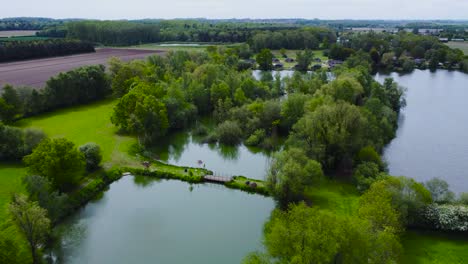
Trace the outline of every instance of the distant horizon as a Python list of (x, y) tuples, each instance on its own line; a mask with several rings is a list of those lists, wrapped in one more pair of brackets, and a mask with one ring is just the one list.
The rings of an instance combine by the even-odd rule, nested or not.
[(468, 18), (455, 18), (451, 19), (435, 18), (420, 19), (406, 18), (383, 19), (361, 18), (315, 18), (293, 17), (266, 17), (262, 18), (242, 17), (220, 18), (200, 17), (178, 17), (170, 18), (152, 17), (130, 18), (115, 18), (111, 19), (101, 18), (70, 17), (57, 17), (35, 16), (11, 16), (7, 17), (0, 17), (0, 20), (20, 18), (37, 19), (69, 20), (87, 20), (110, 21), (125, 21), (148, 20), (252, 20), (256, 21), (267, 20), (302, 20), (311, 21), (315, 20), (320, 21), (380, 21), (387, 22), (385, 21), (394, 22), (410, 22), (414, 21), (423, 22), (468, 22)]
[(2, 7), (0, 11), (0, 17), (48, 17), (58, 19), (73, 18), (109, 20), (156, 18), (165, 19), (188, 18), (229, 19), (237, 18), (266, 19), (281, 19), (296, 18), (331, 20), (342, 20), (347, 17), (351, 20), (468, 20), (468, 1), (450, 0), (349, 0), (291, 0), (287, 1), (269, 0), (239, 0), (235, 1), (223, 0), (173, 0), (169, 1), (153, 0), (134, 0), (130, 1), (116, 0), (69, 0), (65, 1), (57, 0), (44, 0), (40, 1), (24, 0), (10, 2)]

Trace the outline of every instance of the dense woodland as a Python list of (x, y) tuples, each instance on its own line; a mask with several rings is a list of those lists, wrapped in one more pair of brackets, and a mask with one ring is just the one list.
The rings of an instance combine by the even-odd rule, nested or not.
[(81, 53), (94, 52), (95, 50), (93, 44), (76, 40), (62, 39), (52, 39), (48, 40), (22, 41), (16, 41), (0, 42), (0, 62), (4, 62), (39, 58), (68, 55)]
[[(413, 227), (458, 232), (468, 232), (467, 193), (455, 198), (444, 181), (436, 179), (421, 184), (408, 177), (390, 176), (380, 155), (384, 147), (395, 137), (400, 109), (405, 105), (405, 90), (389, 78), (382, 84), (376, 82), (371, 74), (377, 68), (408, 68), (409, 59), (427, 59), (430, 67), (440, 63), (454, 66), (465, 60), (459, 51), (450, 49), (431, 37), (416, 36), (412, 34), (366, 34), (341, 36), (342, 43), (330, 45), (335, 41), (333, 31), (316, 28), (292, 29), (236, 28), (220, 25), (180, 23), (183, 36), (174, 31), (169, 33), (160, 23), (101, 22), (87, 21), (67, 24), (67, 35), (89, 41), (120, 45), (154, 41), (153, 37), (163, 38), (172, 37), (193, 41), (250, 42), (236, 47), (211, 47), (202, 52), (172, 51), (165, 56), (153, 56), (144, 61), (124, 62), (118, 59), (111, 59), (107, 70), (102, 66), (83, 67), (51, 78), (42, 91), (24, 87), (5, 87), (0, 98), (0, 140), (5, 143), (0, 148), (0, 160), (22, 160), (29, 168), (29, 175), (24, 180), (27, 196), (15, 195), (9, 207), (13, 224), (17, 225), (30, 244), (32, 262), (39, 263), (41, 246), (48, 239), (50, 227), (85, 198), (71, 198), (84, 176), (98, 169), (101, 158), (99, 146), (89, 143), (78, 148), (66, 139), (49, 139), (39, 130), (23, 130), (13, 127), (16, 119), (111, 97), (117, 101), (110, 118), (120, 134), (138, 137), (139, 141), (138, 151), (143, 155), (167, 135), (179, 130), (189, 130), (207, 142), (234, 145), (242, 144), (277, 150), (265, 182), (267, 192), (278, 204), (264, 228), (264, 252), (255, 252), (246, 256), (244, 263), (399, 263), (403, 251), (400, 239), (406, 228)], [(273, 55), (268, 48), (312, 49), (329, 47), (329, 57), (345, 61), (331, 70), (319, 70), (307, 73), (296, 72), (292, 77), (281, 79), (279, 75), (263, 74), (260, 80), (254, 78), (250, 69), (243, 67), (243, 59), (251, 58), (255, 51), (257, 63), (271, 68)], [(361, 194), (357, 211), (347, 216), (319, 209), (311, 202), (310, 193), (332, 180), (352, 182)], [(0, 256), (14, 264), (15, 241), (0, 240)], [(311, 63), (312, 51), (306, 50), (298, 54), (302, 69), (306, 70)], [(21, 227), (29, 217), (36, 219), (33, 236)], [(212, 129), (196, 121), (206, 117), (214, 122)], [(104, 175), (96, 185), (105, 186), (112, 179)], [(278, 137), (287, 138), (283, 147), (278, 149)]]

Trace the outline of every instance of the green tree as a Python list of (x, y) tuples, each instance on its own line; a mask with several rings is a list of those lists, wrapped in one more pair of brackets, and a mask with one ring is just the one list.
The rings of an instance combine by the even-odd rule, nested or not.
[(296, 66), (298, 71), (306, 71), (308, 70), (311, 63), (312, 63), (313, 57), (314, 55), (312, 51), (307, 49), (308, 50), (297, 52), (296, 57), (297, 64)]
[(31, 251), (32, 261), (33, 264), (40, 263), (40, 258), (38, 254), (38, 249), (45, 241), (50, 229), (50, 221), (47, 217), (47, 211), (39, 206), (36, 202), (29, 202), (25, 196), (21, 195), (15, 195), (9, 207), (13, 220), (13, 221), (27, 241)]
[(101, 150), (99, 145), (95, 143), (87, 143), (87, 144), (80, 146), (79, 149), (83, 154), (85, 158), (86, 164), (86, 168), (88, 172), (94, 171), (98, 168), (102, 158)]
[(292, 127), (304, 114), (304, 109), (306, 101), (309, 99), (309, 96), (299, 93), (293, 93), (288, 96), (282, 103), (281, 110), (281, 125), (286, 129), (284, 130), (289, 131)]
[(321, 166), (318, 162), (309, 159), (305, 154), (303, 150), (296, 148), (291, 148), (277, 154), (270, 168), (267, 178), (267, 185), (274, 198), (282, 208), (286, 208), (290, 202), (298, 202), (304, 199), (306, 188), (319, 184), (323, 178), (323, 174)]
[(52, 221), (56, 221), (64, 213), (67, 205), (68, 199), (68, 195), (63, 193), (61, 194), (54, 189), (50, 181), (46, 178), (41, 176), (35, 175), (29, 175), (22, 179), (29, 196), (30, 201), (37, 201), (39, 205), (43, 208), (47, 209), (48, 215)]
[(455, 198), (455, 194), (449, 190), (449, 185), (446, 181), (439, 178), (434, 178), (424, 183), (424, 185), (431, 194), (433, 202), (452, 202)]
[(341, 225), (337, 224), (340, 220), (338, 217), (328, 212), (319, 210), (316, 208), (309, 208), (303, 203), (290, 206), (288, 211), (283, 212), (278, 210), (274, 211), (270, 221), (265, 226), (265, 238), (264, 243), (268, 252), (272, 257), (277, 259), (282, 263), (299, 263), (303, 264), (310, 263), (330, 263), (334, 260), (340, 249), (340, 245), (344, 238)]
[(29, 166), (29, 172), (43, 176), (50, 180), (55, 188), (61, 191), (67, 191), (74, 187), (78, 182), (80, 177), (83, 173), (85, 168), (85, 159), (82, 153), (77, 150), (73, 142), (63, 138), (56, 139), (45, 139), (34, 149), (32, 153), (24, 158), (24, 162)]
[(307, 154), (318, 161), (320, 161), (325, 168), (330, 170), (337, 169), (339, 166), (344, 167), (351, 167), (352, 163), (352, 158), (363, 146), (368, 145), (365, 131), (367, 126), (367, 121), (360, 111), (358, 107), (346, 103), (340, 102), (339, 103), (319, 106), (315, 111), (308, 113), (296, 123), (293, 129), (293, 133), (288, 140), (288, 144), (300, 147), (306, 150)]
[(257, 53), (256, 60), (257, 64), (259, 65), (259, 69), (263, 71), (267, 71), (272, 70), (273, 66), (272, 64), (273, 56), (273, 55), (269, 49), (262, 49), (258, 55)]
[(222, 123), (216, 128), (216, 134), (220, 142), (226, 144), (231, 145), (235, 145), (239, 143), (242, 137), (243, 133), (238, 123), (234, 121), (226, 121)]
[(0, 118), (3, 123), (8, 124), (14, 121), (14, 119), (16, 115), (16, 111), (13, 105), (9, 104), (2, 98), (0, 98)]

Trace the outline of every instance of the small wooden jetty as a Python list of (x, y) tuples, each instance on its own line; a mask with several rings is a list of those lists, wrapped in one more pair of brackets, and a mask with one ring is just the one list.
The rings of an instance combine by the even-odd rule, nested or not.
[(217, 176), (213, 175), (205, 175), (204, 178), (205, 181), (209, 182), (220, 183), (224, 184), (224, 183), (232, 181), (232, 177)]

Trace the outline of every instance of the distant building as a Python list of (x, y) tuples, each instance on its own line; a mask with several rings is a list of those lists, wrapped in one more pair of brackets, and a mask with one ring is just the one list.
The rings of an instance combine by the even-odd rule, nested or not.
[(331, 69), (332, 68), (339, 65), (343, 64), (343, 61), (339, 60), (330, 60), (328, 61), (328, 65)]
[(439, 38), (439, 41), (445, 43), (446, 43), (450, 40), (447, 38)]
[(466, 39), (457, 38), (453, 38), (452, 41), (457, 42), (464, 42), (465, 40)]
[(281, 69), (285, 66), (281, 63), (275, 63), (274, 65), (273, 63), (273, 68), (276, 69)]

